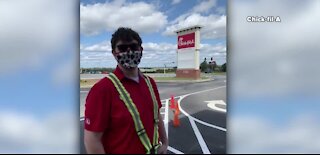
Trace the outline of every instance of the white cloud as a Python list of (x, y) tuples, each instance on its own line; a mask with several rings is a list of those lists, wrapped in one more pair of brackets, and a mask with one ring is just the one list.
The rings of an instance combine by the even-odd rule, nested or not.
[(116, 62), (112, 54), (111, 49), (111, 43), (106, 41), (96, 44), (87, 46), (82, 44), (80, 46), (80, 67), (112, 67), (116, 66)]
[(74, 28), (76, 25), (76, 8), (74, 4), (75, 1), (68, 1), (66, 2), (62, 0), (55, 1), (45, 0), (47, 1), (39, 0), (22, 1), (14, 0), (9, 1), (0, 1), (0, 44), (0, 73), (9, 73), (20, 68), (25, 70), (31, 68), (31, 69), (40, 67), (46, 60), (46, 59), (55, 54), (63, 52), (62, 48), (66, 46), (70, 46), (70, 40), (76, 36), (72, 35), (75, 34)]
[(106, 2), (105, 3), (87, 4), (88, 5), (82, 4), (80, 6), (80, 28), (81, 34), (90, 35), (96, 35), (101, 33), (105, 31), (113, 31), (120, 27), (130, 27), (139, 32), (140, 33), (146, 33), (157, 32), (164, 27), (167, 23), (167, 16), (161, 12), (157, 11), (156, 7), (151, 4), (148, 4), (144, 2), (128, 3), (124, 3), (124, 1), (117, 3), (115, 1), (110, 3)]
[(170, 4), (174, 5), (177, 4), (181, 2), (181, 0), (172, 0), (172, 3)]
[[(229, 15), (232, 17), (230, 21), (230, 42), (232, 49), (232, 53), (229, 58), (231, 71), (236, 78), (230, 77), (233, 82), (234, 88), (230, 93), (237, 97), (249, 97), (274, 96), (294, 94), (299, 94), (303, 97), (309, 94), (318, 96), (320, 84), (318, 79), (320, 79), (320, 75), (316, 66), (320, 66), (318, 62), (320, 45), (318, 41), (320, 36), (320, 32), (317, 27), (320, 27), (320, 2), (315, 0), (305, 2), (295, 1), (257, 1), (254, 3), (250, 3), (243, 1), (233, 1), (229, 3), (232, 10)], [(246, 21), (247, 16), (278, 16), (283, 20), (279, 23), (250, 23)], [(242, 90), (246, 87), (246, 91)]]
[(78, 57), (74, 58), (73, 58), (70, 60), (63, 62), (56, 66), (55, 67), (52, 71), (52, 80), (54, 84), (54, 86), (65, 87), (69, 85), (73, 85), (78, 78), (78, 76), (77, 76), (79, 72), (78, 69)]
[[(142, 45), (144, 48), (143, 56), (140, 67), (161, 67), (165, 64), (163, 63), (175, 62), (176, 60), (176, 44), (164, 43), (145, 43)], [(176, 64), (171, 64), (171, 66), (174, 66)]]
[(208, 13), (209, 10), (216, 6), (216, 0), (206, 0), (208, 1), (203, 1), (192, 9), (193, 12), (204, 13)]
[[(203, 26), (202, 30), (201, 31), (201, 37), (204, 39), (209, 39), (226, 38), (226, 17), (224, 14), (222, 15), (211, 14), (207, 15), (202, 15), (209, 13), (210, 9), (212, 9), (216, 7), (216, 0), (206, 0), (193, 7), (189, 12), (181, 15), (174, 20), (170, 22), (163, 33), (162, 32), (163, 35), (172, 36), (177, 35), (173, 32), (176, 31), (176, 30), (192, 26), (199, 25)], [(214, 11), (216, 11), (221, 14), (222, 13), (226, 11), (223, 7), (219, 7)]]
[(318, 121), (314, 115), (300, 115), (290, 121), (286, 124), (276, 125), (271, 122), (255, 116), (238, 117), (231, 117), (228, 123), (228, 152), (233, 154), (234, 153), (251, 153), (255, 154), (264, 153), (319, 153), (320, 149), (320, 136), (318, 133), (320, 129), (319, 120)]
[(108, 42), (104, 42), (97, 44), (92, 45), (90, 46), (84, 47), (84, 45), (81, 45), (80, 48), (81, 51), (85, 51), (100, 52), (109, 52), (111, 53), (112, 51), (111, 44), (108, 40)]
[(179, 17), (173, 22), (172, 22), (170, 26), (166, 27), (166, 30), (162, 33), (165, 35), (177, 35), (173, 32), (179, 29), (196, 25), (200, 25), (204, 27), (200, 30), (201, 34), (202, 39), (210, 39), (225, 38), (226, 36), (226, 16), (224, 15), (220, 16), (212, 14), (208, 16), (204, 16), (198, 13), (188, 15), (186, 14)]
[[(164, 63), (175, 62), (177, 57), (176, 53), (177, 45), (169, 43), (157, 43), (150, 42), (144, 43), (142, 45), (144, 49), (143, 53), (143, 57), (140, 66), (145, 67), (162, 67)], [(109, 46), (107, 47), (111, 49), (109, 42), (103, 42), (98, 44), (92, 45), (87, 47), (83, 45), (81, 45), (80, 61), (81, 67), (113, 67), (117, 64), (113, 56), (109, 50), (104, 50), (104, 47)], [(212, 56), (216, 60), (218, 64), (225, 63), (226, 59), (226, 46), (219, 44), (215, 45), (205, 44), (200, 44), (200, 58), (201, 62), (206, 56), (209, 60)]]
[(2, 124), (0, 128), (0, 152), (5, 153), (68, 153), (78, 153), (78, 145), (77, 138), (79, 133), (74, 131), (79, 131), (76, 121), (74, 121), (78, 119), (73, 119), (73, 116), (65, 113), (59, 112), (48, 116), (44, 118), (36, 118), (32, 115), (26, 114), (20, 114), (16, 112), (0, 111), (0, 123)]
[(219, 65), (223, 65), (221, 64), (226, 63), (227, 54), (226, 51), (226, 46), (221, 44), (212, 45), (208, 44), (200, 44), (200, 64), (206, 57), (207, 61), (211, 61), (211, 57), (213, 57), (213, 60)]
[(174, 51), (175, 52), (177, 47), (176, 44), (164, 43), (156, 43), (148, 42), (150, 43), (145, 43), (142, 45), (145, 51), (152, 52), (170, 52)]

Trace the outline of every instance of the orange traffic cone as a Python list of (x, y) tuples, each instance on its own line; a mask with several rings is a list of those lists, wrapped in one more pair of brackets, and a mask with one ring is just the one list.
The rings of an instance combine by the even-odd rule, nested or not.
[(170, 104), (170, 109), (175, 109), (175, 102), (174, 97), (175, 96), (171, 95)]
[(180, 122), (179, 118), (180, 112), (179, 106), (177, 100), (175, 103), (174, 114), (174, 118), (173, 123), (174, 127), (176, 127), (180, 126)]
[(176, 111), (178, 115), (180, 115), (180, 111), (179, 106), (177, 100), (175, 103), (175, 111)]
[(173, 126), (175, 127), (179, 127), (180, 125), (179, 115), (177, 109), (174, 114)]

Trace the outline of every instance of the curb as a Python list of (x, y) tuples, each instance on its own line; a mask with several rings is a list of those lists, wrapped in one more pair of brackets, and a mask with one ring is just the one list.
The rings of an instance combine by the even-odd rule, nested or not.
[[(210, 78), (212, 79), (198, 80), (155, 80), (156, 83), (199, 83), (213, 81), (216, 79)], [(88, 85), (90, 86), (80, 86), (80, 89), (88, 89), (92, 88), (93, 85)]]
[(205, 82), (214, 81), (214, 79), (207, 79), (205, 80), (155, 80), (156, 83), (198, 83)]
[(89, 86), (80, 86), (80, 89), (89, 89), (93, 87), (93, 85)]

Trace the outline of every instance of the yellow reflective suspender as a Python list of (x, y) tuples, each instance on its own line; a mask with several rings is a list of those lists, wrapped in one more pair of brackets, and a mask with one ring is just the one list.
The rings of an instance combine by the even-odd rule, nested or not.
[(146, 150), (147, 155), (148, 154), (152, 153), (156, 153), (157, 148), (159, 147), (158, 142), (159, 133), (158, 132), (158, 121), (159, 123), (158, 114), (158, 106), (157, 102), (152, 86), (148, 77), (145, 78), (151, 94), (154, 105), (154, 127), (153, 146), (151, 143), (145, 130), (142, 122), (140, 116), (139, 112), (136, 107), (131, 98), (129, 93), (126, 90), (118, 78), (112, 73), (110, 73), (108, 77), (113, 83), (120, 95), (120, 99), (124, 102), (134, 121), (135, 129), (140, 140)]
[(146, 82), (148, 86), (149, 90), (149, 91), (151, 94), (154, 105), (154, 129), (153, 144), (155, 153), (158, 153), (156, 152), (158, 147), (159, 147), (158, 140), (159, 135), (158, 130), (158, 126), (159, 120), (158, 115), (159, 117), (158, 110), (158, 105), (155, 94), (154, 95), (154, 91), (152, 85), (148, 76), (145, 76)]

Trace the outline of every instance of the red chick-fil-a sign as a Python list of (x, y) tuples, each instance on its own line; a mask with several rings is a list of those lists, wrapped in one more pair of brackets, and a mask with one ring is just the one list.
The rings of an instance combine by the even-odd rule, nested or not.
[(195, 33), (189, 33), (191, 34), (187, 34), (179, 36), (178, 37), (178, 49), (186, 48), (195, 47)]

